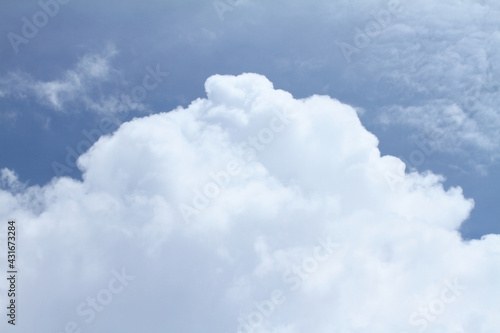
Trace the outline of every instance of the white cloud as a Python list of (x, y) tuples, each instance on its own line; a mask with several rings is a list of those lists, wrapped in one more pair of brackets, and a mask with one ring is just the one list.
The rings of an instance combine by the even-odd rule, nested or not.
[(468, 114), (459, 106), (455, 104), (448, 105), (449, 101), (437, 101), (433, 104), (429, 104), (422, 106), (415, 106), (407, 107), (395, 106), (386, 108), (384, 114), (380, 116), (379, 121), (384, 124), (400, 123), (416, 127), (428, 138), (427, 142), (433, 149), (450, 152), (459, 152), (465, 149), (480, 149), (489, 153), (493, 153), (500, 148), (497, 143), (490, 136), (489, 132), (482, 131), (485, 124), (481, 124), (477, 118)]
[[(254, 74), (236, 76), (211, 76), (206, 82), (207, 98), (194, 100), (189, 107), (125, 122), (113, 135), (103, 137), (77, 161), (83, 172), (83, 182), (61, 177), (44, 186), (11, 191), (16, 181), (10, 171), (3, 170), (4, 189), (0, 191), (0, 221), (15, 217), (20, 227), (19, 263), (21, 270), (19, 330), (49, 332), (62, 331), (67, 321), (75, 321), (82, 330), (134, 332), (139, 330), (197, 332), (204, 331), (235, 332), (255, 323), (254, 332), (416, 332), (425, 327), (425, 332), (498, 332), (498, 311), (500, 236), (492, 235), (464, 243), (457, 230), (473, 208), (473, 200), (465, 199), (460, 188), (443, 189), (441, 176), (410, 173), (394, 186), (388, 183), (387, 174), (398, 173), (403, 163), (392, 156), (380, 156), (377, 138), (363, 127), (354, 108), (322, 95), (298, 100), (285, 91), (275, 89), (265, 77)], [(113, 271), (123, 268), (136, 278), (88, 324), (76, 312), (77, 306), (107, 288)], [(182, 204), (195, 206), (192, 200), (199, 200), (198, 210), (186, 222), (179, 209)], [(1, 301), (5, 300), (5, 285), (0, 286)], [(227, 167), (230, 162), (239, 163), (241, 168)], [(0, 261), (6, 262), (5, 251), (0, 251)], [(446, 289), (457, 281), (456, 292)]]
[(104, 93), (101, 85), (106, 82), (115, 82), (119, 86), (124, 83), (118, 72), (113, 69), (110, 62), (118, 52), (113, 45), (108, 45), (101, 53), (90, 53), (84, 56), (79, 60), (74, 69), (68, 70), (63, 74), (62, 78), (50, 81), (44, 81), (38, 80), (23, 72), (11, 72), (5, 77), (0, 79), (0, 99), (12, 96), (19, 98), (35, 97), (38, 101), (52, 109), (62, 112), (75, 105), (81, 108), (101, 113), (114, 114), (118, 112), (130, 111), (132, 109), (141, 110), (145, 108), (140, 102), (125, 100), (123, 96), (131, 97), (121, 92), (108, 92)]
[[(435, 142), (435, 148), (445, 152), (469, 151), (479, 151), (493, 160), (500, 158), (500, 137), (497, 129), (500, 125), (499, 98), (500, 69), (496, 60), (499, 56), (500, 38), (497, 27), (497, 18), (500, 13), (499, 2), (489, 1), (462, 1), (459, 6), (455, 1), (442, 1), (438, 2), (425, 1), (402, 1), (405, 10), (379, 35), (372, 40), (368, 47), (362, 49), (345, 73), (346, 78), (355, 77), (354, 83), (365, 77), (373, 78), (380, 88), (375, 98), (382, 100), (387, 99), (379, 110), (381, 121), (387, 124), (403, 124), (412, 126), (420, 131), (430, 129), (436, 132), (445, 132), (448, 134)], [(463, 117), (463, 123), (459, 124), (448, 114), (452, 110)], [(451, 130), (450, 125), (457, 126), (457, 130)]]

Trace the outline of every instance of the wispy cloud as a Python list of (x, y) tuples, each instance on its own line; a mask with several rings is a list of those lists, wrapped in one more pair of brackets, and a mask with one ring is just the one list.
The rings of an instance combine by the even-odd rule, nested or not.
[(498, 4), (487, 2), (465, 1), (458, 7), (455, 2), (446, 1), (434, 3), (423, 1), (417, 3), (408, 1), (406, 11), (401, 14), (401, 21), (388, 28), (387, 34), (381, 37), (361, 54), (358, 61), (346, 71), (357, 78), (363, 75), (373, 77), (378, 84), (377, 99), (384, 100), (384, 105), (379, 108), (378, 121), (386, 125), (406, 125), (415, 129), (422, 133), (433, 133), (435, 137), (432, 143), (437, 150), (450, 153), (478, 151), (484, 154), (486, 159), (497, 160), (500, 156), (500, 112), (498, 108), (500, 101), (499, 89), (500, 71), (497, 62), (500, 43), (496, 18), (500, 12)]
[(112, 45), (108, 45), (105, 49), (100, 52), (87, 54), (78, 61), (74, 68), (64, 72), (60, 79), (48, 81), (39, 80), (24, 72), (10, 72), (5, 77), (0, 79), (0, 98), (11, 97), (25, 99), (34, 98), (40, 103), (56, 111), (66, 112), (68, 106), (77, 106), (77, 108), (102, 113), (112, 114), (125, 111), (145, 109), (140, 102), (124, 103), (120, 98), (120, 92), (116, 90), (109, 92), (102, 88), (103, 84), (110, 82), (119, 87), (124, 87), (125, 83), (118, 71), (113, 68), (111, 62), (118, 53), (117, 49)]

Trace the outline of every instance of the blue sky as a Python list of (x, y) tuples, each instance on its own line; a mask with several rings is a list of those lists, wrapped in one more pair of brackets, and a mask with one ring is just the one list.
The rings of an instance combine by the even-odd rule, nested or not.
[[(114, 187), (104, 178), (112, 164), (118, 174), (132, 175), (142, 168), (124, 157), (129, 146), (140, 160), (144, 146), (139, 146), (133, 126), (180, 107), (186, 109), (198, 98), (220, 103), (232, 112), (231, 85), (266, 87), (258, 78), (251, 85), (244, 76), (240, 81), (205, 83), (213, 75), (261, 74), (274, 85), (274, 89), (289, 92), (295, 100), (306, 99), (313, 95), (325, 95), (353, 108), (363, 127), (376, 137), (381, 155), (392, 155), (406, 162), (406, 177), (412, 172), (441, 175), (445, 194), (460, 186), (464, 198), (473, 200), (474, 206), (456, 226), (463, 240), (480, 239), (486, 235), (500, 233), (498, 198), (500, 194), (500, 58), (499, 5), (494, 1), (483, 0), (403, 1), (390, 0), (362, 1), (237, 0), (205, 1), (60, 1), (53, 0), (25, 1), (4, 0), (0, 4), (0, 114), (0, 170), (4, 168), (0, 189), (11, 195), (36, 196), (70, 177), (83, 187), (126, 196), (125, 184)], [(314, 133), (326, 133), (319, 141), (320, 152), (304, 150), (305, 163), (295, 185), (306, 193), (322, 193), (321, 186), (311, 187), (305, 175), (308, 168), (330, 180), (329, 172), (340, 174), (347, 171), (315, 169), (323, 159), (335, 159), (335, 127), (324, 126), (304, 136), (290, 137), (285, 151), (277, 150), (269, 160), (268, 172), (293, 174), (298, 166), (279, 163), (293, 153), (302, 151), (301, 140), (314, 140)], [(148, 171), (153, 178), (162, 172), (176, 176), (176, 159), (168, 159), (162, 171)], [(47, 202), (26, 216), (38, 221), (50, 210)], [(44, 327), (61, 330), (66, 317), (60, 313), (61, 318)], [(338, 197), (364, 187), (356, 179)], [(160, 240), (161, 253), (177, 247), (165, 238)], [(76, 159), (88, 150), (101, 135), (107, 135), (82, 158), (76, 167)], [(166, 141), (176, 147), (168, 152), (186, 149), (187, 143)], [(168, 186), (192, 189), (195, 183), (177, 184), (173, 179)], [(114, 317), (110, 319), (92, 323), (97, 328), (107, 327)], [(274, 332), (294, 332), (290, 325), (278, 326)], [(17, 210), (6, 208), (5, 216), (24, 215)], [(239, 122), (235, 119), (219, 121), (230, 127)], [(408, 187), (407, 194), (420, 191), (420, 186)], [(211, 157), (206, 157), (200, 168), (210, 165)], [(183, 328), (182, 324), (169, 322), (167, 327)], [(193, 128), (186, 125), (182, 133), (188, 135)], [(151, 145), (158, 134), (151, 128)], [(307, 323), (296, 323), (298, 328), (307, 329)], [(106, 154), (117, 159), (103, 162)], [(66, 300), (71, 308), (78, 300)], [(186, 257), (195, 256), (196, 250), (190, 250)], [(461, 329), (472, 328), (472, 324), (464, 323)], [(195, 164), (182, 164), (188, 171)], [(486, 326), (475, 331), (491, 332)], [(443, 209), (456, 210), (443, 203)], [(214, 329), (232, 327), (213, 325)], [(127, 242), (114, 236), (117, 243)], [(101, 281), (110, 278), (101, 273)], [(186, 275), (196, 274), (186, 268)], [(226, 135), (237, 135), (229, 129)], [(119, 127), (122, 134), (114, 134)]]
[[(458, 7), (435, 20), (440, 6), (447, 7), (447, 3), (401, 6), (401, 14), (391, 14), (386, 26), (362, 48), (356, 48), (356, 40), (362, 47), (365, 39), (354, 40), (356, 31), (375, 21), (379, 12), (389, 5), (382, 2), (369, 2), (355, 8), (347, 2), (306, 4), (302, 1), (275, 2), (264, 6), (258, 2), (235, 2), (239, 5), (173, 1), (151, 1), (147, 6), (131, 1), (125, 5), (111, 1), (89, 5), (74, 0), (58, 7), (57, 14), (26, 43), (11, 43), (7, 37), (2, 40), (0, 73), (4, 79), (2, 90), (11, 84), (8, 73), (21, 73), (36, 81), (58, 81), (88, 53), (107, 57), (112, 77), (100, 82), (90, 82), (92, 98), (106, 98), (106, 94), (127, 94), (147, 73), (145, 67), (158, 65), (170, 76), (146, 96), (144, 113), (155, 113), (172, 109), (204, 95), (203, 82), (209, 75), (254, 72), (265, 75), (279, 88), (289, 91), (298, 98), (323, 93), (364, 110), (360, 115), (364, 125), (379, 138), (382, 153), (407, 158), (416, 149), (415, 138), (430, 130), (453, 131), (431, 143), (440, 148), (418, 165), (413, 165), (420, 171), (429, 170), (446, 176), (446, 186), (461, 186), (468, 197), (474, 198), (477, 207), (462, 228), (464, 238), (477, 238), (486, 233), (499, 233), (498, 215), (499, 209), (494, 200), (499, 191), (498, 138), (498, 113), (495, 107), (498, 97), (498, 34), (496, 28), (498, 22), (486, 3), (466, 4), (475, 10), (469, 17)], [(84, 138), (80, 131), (93, 128), (106, 111), (94, 112), (78, 101), (70, 101), (61, 111), (39, 102), (31, 95), (20, 97), (13, 94), (2, 97), (1, 166), (15, 169), (22, 181), (42, 185), (55, 176), (51, 163), (65, 160), (66, 146), (73, 147)], [(15, 33), (22, 37), (23, 17), (30, 19), (42, 8), (36, 2), (3, 1), (2, 34)], [(465, 102), (474, 107), (461, 109), (472, 126), (454, 132), (441, 109), (452, 104), (461, 107)], [(484, 135), (485, 145), (464, 138), (478, 134)], [(344, 56), (340, 43), (351, 45), (355, 51), (347, 51), (349, 62)], [(141, 114), (127, 109), (121, 119), (125, 120)], [(104, 49), (112, 47), (117, 54), (106, 56)], [(415, 108), (406, 115), (401, 108)], [(78, 177), (78, 169), (68, 175)], [(379, 121), (383, 116), (390, 121)]]

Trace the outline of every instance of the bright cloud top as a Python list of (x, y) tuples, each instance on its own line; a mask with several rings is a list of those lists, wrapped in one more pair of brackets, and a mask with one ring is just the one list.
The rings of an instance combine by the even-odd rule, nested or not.
[(24, 331), (61, 332), (66, 326), (95, 331), (111, 330), (124, 332), (172, 330), (182, 332), (418, 332), (497, 332), (500, 328), (498, 294), (500, 236), (492, 234), (475, 241), (463, 242), (457, 230), (473, 208), (473, 201), (464, 198), (460, 188), (443, 189), (441, 177), (433, 174), (403, 173), (404, 164), (393, 156), (380, 156), (377, 138), (364, 128), (353, 108), (323, 95), (298, 100), (285, 91), (275, 89), (265, 77), (254, 74), (235, 76), (211, 76), (206, 82), (207, 98), (194, 100), (189, 107), (133, 120), (122, 125), (113, 135), (103, 137), (77, 162), (83, 171), (83, 181), (60, 177), (43, 187), (24, 187), (10, 170), (1, 171), (0, 219), (16, 218), (21, 227), (20, 263), (23, 268), (20, 316)]

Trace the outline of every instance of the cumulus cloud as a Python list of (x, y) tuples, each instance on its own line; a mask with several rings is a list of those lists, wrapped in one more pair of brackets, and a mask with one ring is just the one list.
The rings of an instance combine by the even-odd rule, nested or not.
[[(473, 208), (473, 200), (464, 198), (460, 188), (444, 189), (440, 175), (402, 172), (404, 164), (396, 157), (380, 155), (377, 138), (363, 127), (354, 108), (322, 95), (296, 100), (289, 92), (278, 90), (264, 77), (254, 73), (237, 76), (212, 76), (205, 83), (207, 98), (197, 99), (187, 107), (126, 122), (113, 134), (103, 137), (77, 161), (83, 173), (83, 181), (58, 177), (44, 187), (24, 187), (10, 170), (1, 171), (0, 220), (16, 218), (20, 227), (19, 264), (21, 268), (19, 326), (24, 331), (57, 332), (72, 324), (87, 331), (119, 331), (246, 332), (499, 332), (498, 310), (500, 236), (488, 235), (479, 240), (463, 241), (457, 230)], [(5, 301), (6, 289), (2, 283), (0, 297)], [(0, 260), (6, 262), (5, 251), (0, 251)]]

